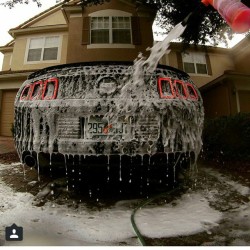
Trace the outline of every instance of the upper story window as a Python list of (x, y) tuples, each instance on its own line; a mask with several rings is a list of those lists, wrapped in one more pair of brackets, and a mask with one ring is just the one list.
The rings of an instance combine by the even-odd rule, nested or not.
[(50, 61), (54, 60), (53, 61), (58, 59), (59, 48), (60, 38), (59, 36), (50, 36), (46, 37), (30, 38), (29, 43), (27, 57), (27, 62), (31, 62)]
[(132, 43), (131, 38), (131, 19), (130, 17), (118, 16), (105, 16), (101, 17), (99, 16), (97, 17), (91, 17), (91, 44), (130, 44)]
[(205, 54), (199, 53), (195, 53), (189, 52), (191, 53), (184, 53), (182, 54), (183, 64), (184, 71), (187, 73), (200, 74), (207, 75), (208, 73), (206, 58)]

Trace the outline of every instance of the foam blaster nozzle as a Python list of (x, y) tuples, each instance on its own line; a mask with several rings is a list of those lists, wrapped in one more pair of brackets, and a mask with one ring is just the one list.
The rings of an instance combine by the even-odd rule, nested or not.
[(202, 3), (207, 6), (212, 5), (219, 13), (229, 25), (233, 30), (234, 32), (238, 33), (242, 33), (246, 32), (250, 30), (250, 9), (239, 0), (201, 0)]
[(201, 1), (204, 5), (208, 6), (209, 4), (212, 5), (213, 1), (214, 0), (201, 0)]
[(194, 12), (190, 12), (186, 18), (181, 22), (182, 26), (186, 26), (188, 22), (189, 21), (191, 16), (193, 13)]

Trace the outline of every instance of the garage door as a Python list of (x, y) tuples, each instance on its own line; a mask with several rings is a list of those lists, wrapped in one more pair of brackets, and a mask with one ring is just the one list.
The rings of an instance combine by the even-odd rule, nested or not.
[(1, 107), (0, 122), (0, 135), (3, 136), (12, 136), (11, 130), (12, 124), (14, 120), (14, 102), (17, 91), (18, 90), (3, 90), (2, 95)]
[(240, 110), (240, 112), (246, 113), (250, 112), (250, 91), (240, 91), (238, 92), (239, 96)]

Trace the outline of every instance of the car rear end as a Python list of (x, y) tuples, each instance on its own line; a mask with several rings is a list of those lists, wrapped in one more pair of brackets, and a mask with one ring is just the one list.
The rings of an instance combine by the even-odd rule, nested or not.
[(187, 74), (174, 68), (159, 65), (152, 75), (142, 70), (138, 73), (132, 63), (110, 62), (95, 63), (82, 64), (62, 65), (45, 69), (32, 74), (19, 90), (15, 103), (15, 140), (17, 150), (22, 161), (40, 168), (48, 166), (51, 172), (60, 167), (67, 169), (78, 168), (73, 173), (75, 179), (80, 179), (79, 174), (82, 167), (96, 178), (105, 176), (105, 180), (111, 179), (107, 175), (116, 175), (111, 178), (122, 179), (129, 183), (134, 172), (143, 177), (147, 171), (147, 176), (162, 176), (165, 182), (169, 183), (171, 178), (176, 178), (175, 167), (177, 161), (179, 161), (178, 166), (188, 166), (195, 161), (202, 145), (201, 137), (204, 113), (200, 93)]

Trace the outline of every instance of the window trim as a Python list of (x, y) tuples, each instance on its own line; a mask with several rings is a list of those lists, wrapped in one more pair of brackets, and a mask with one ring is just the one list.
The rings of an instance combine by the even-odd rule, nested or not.
[[(24, 60), (24, 64), (35, 64), (52, 63), (59, 63), (61, 61), (62, 43), (62, 35), (58, 34), (54, 34), (52, 35), (34, 36), (27, 38), (26, 48)], [(44, 39), (49, 37), (58, 37), (59, 39), (58, 48), (57, 59), (55, 60), (46, 60), (32, 61), (28, 61), (28, 56), (30, 44), (32, 39), (44, 38), (42, 39)], [(44, 46), (42, 49), (42, 57), (44, 54)]]

